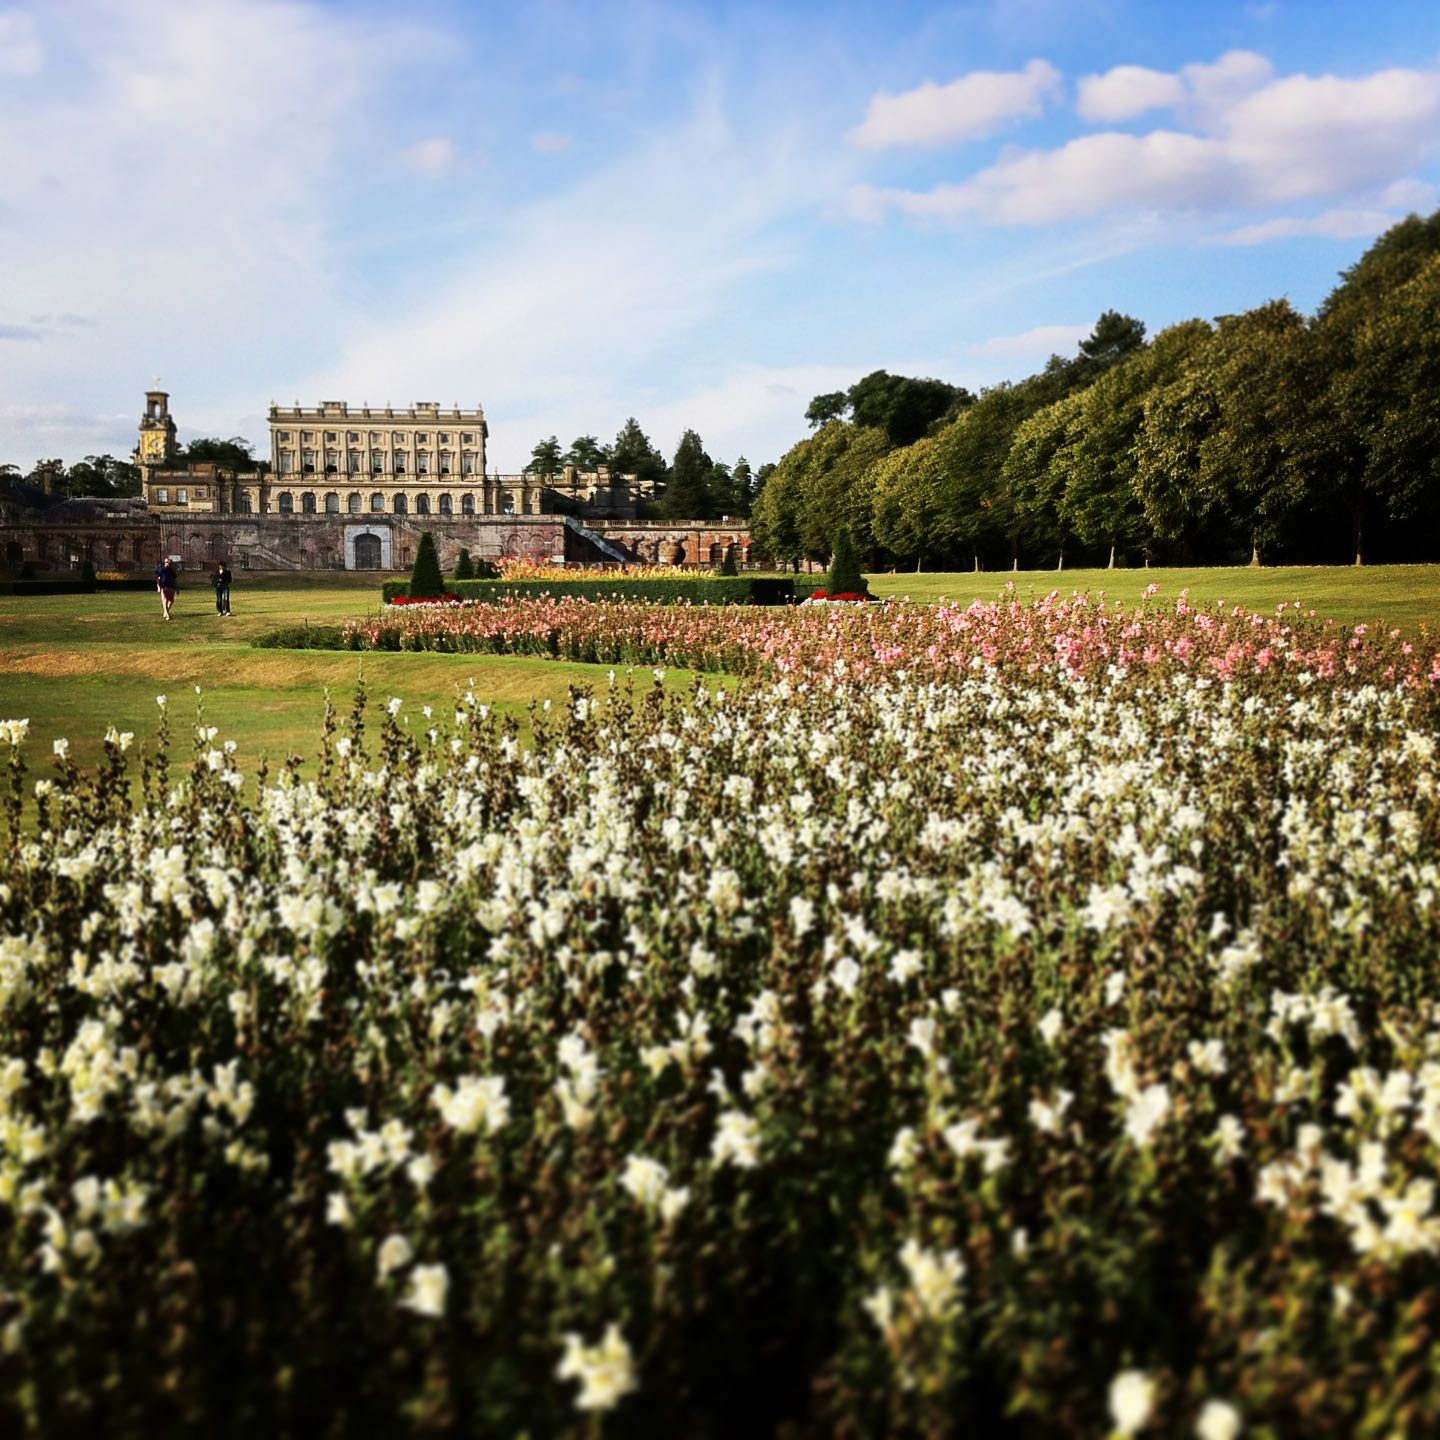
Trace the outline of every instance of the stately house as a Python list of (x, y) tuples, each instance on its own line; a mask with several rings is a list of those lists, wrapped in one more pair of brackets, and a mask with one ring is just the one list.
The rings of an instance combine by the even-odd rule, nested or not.
[(0, 480), (0, 531), (4, 531), (3, 568), (78, 569), (88, 561), (99, 570), (142, 569), (166, 553), (196, 567), (223, 559), (239, 569), (407, 568), (424, 529), (434, 532), (445, 564), (464, 546), (475, 556), (590, 563), (713, 563), (733, 545), (742, 564), (749, 560), (749, 536), (743, 523), (663, 522), (638, 518), (654, 487), (636, 477), (567, 467), (558, 477), (492, 474), (486, 470), (487, 426), (483, 410), (418, 402), (405, 409), (358, 407), (331, 400), (314, 407), (270, 407), (270, 460), (240, 472), (210, 463), (182, 465), (167, 391), (147, 390), (134, 458), (141, 471), (143, 500), (61, 499), (19, 482)]
[(342, 401), (327, 401), (314, 408), (272, 406), (269, 413), (270, 460), (268, 473), (205, 473), (203, 477), (171, 468), (176, 453), (175, 428), (165, 391), (148, 391), (136, 458), (144, 473), (145, 498), (158, 513), (199, 513), (459, 516), (567, 514), (586, 519), (634, 519), (654, 485), (601, 468), (588, 474), (567, 466), (559, 477), (490, 474), (486, 467), (487, 426), (483, 409), (444, 408), (434, 402), (417, 402), (406, 409), (353, 407)]

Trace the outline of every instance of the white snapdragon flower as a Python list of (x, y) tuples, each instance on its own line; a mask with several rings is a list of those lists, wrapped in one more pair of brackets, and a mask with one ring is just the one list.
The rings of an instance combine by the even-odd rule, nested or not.
[(559, 1380), (578, 1380), (581, 1387), (575, 1401), (576, 1408), (583, 1411), (606, 1411), (614, 1408), (624, 1396), (638, 1387), (631, 1351), (617, 1324), (612, 1323), (607, 1328), (600, 1342), (592, 1346), (586, 1346), (579, 1335), (572, 1332), (564, 1336), (565, 1352), (556, 1371)]
[(966, 1267), (958, 1252), (954, 1249), (941, 1253), (924, 1248), (912, 1238), (902, 1246), (899, 1258), (907, 1273), (913, 1293), (922, 1313), (930, 1319), (944, 1319), (958, 1301), (961, 1281)]
[(400, 1302), (401, 1306), (419, 1315), (431, 1318), (440, 1318), (444, 1316), (449, 1285), (448, 1272), (444, 1264), (418, 1265), (411, 1271), (409, 1287), (405, 1296)]
[(731, 1162), (739, 1168), (753, 1168), (758, 1165), (759, 1128), (754, 1118), (741, 1111), (729, 1110), (720, 1115), (711, 1150), (712, 1159), (718, 1167)]
[(1129, 1101), (1126, 1112), (1125, 1129), (1128, 1136), (1137, 1147), (1144, 1148), (1149, 1145), (1155, 1132), (1168, 1116), (1171, 1108), (1171, 1103), (1167, 1087), (1162, 1084), (1153, 1084), (1133, 1095)]
[(1052, 1007), (1040, 1020), (1037, 1027), (1042, 1037), (1047, 1045), (1053, 1046), (1063, 1028), (1063, 1016), (1061, 1010)]
[(1153, 1411), (1155, 1383), (1147, 1374), (1137, 1370), (1127, 1370), (1115, 1376), (1110, 1385), (1108, 1395), (1109, 1409), (1117, 1431), (1122, 1436), (1131, 1437), (1148, 1424)]
[(433, 1088), (431, 1099), (445, 1122), (461, 1134), (481, 1132), (488, 1136), (496, 1134), (509, 1120), (510, 1101), (505, 1092), (504, 1077), (463, 1076), (455, 1089), (443, 1084)]
[(1206, 1401), (1195, 1424), (1194, 1431), (1197, 1440), (1236, 1440), (1242, 1432), (1243, 1424), (1239, 1411), (1232, 1405), (1222, 1400), (1212, 1399)]
[(377, 1277), (383, 1280), (409, 1263), (413, 1256), (413, 1250), (407, 1238), (399, 1233), (387, 1236), (380, 1246), (377, 1253)]

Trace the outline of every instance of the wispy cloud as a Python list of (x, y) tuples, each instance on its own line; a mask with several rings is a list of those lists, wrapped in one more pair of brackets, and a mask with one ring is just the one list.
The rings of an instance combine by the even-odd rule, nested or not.
[(441, 178), (451, 173), (455, 166), (457, 155), (455, 143), (449, 137), (437, 136), (418, 141), (402, 153), (402, 160), (411, 168), (423, 175), (433, 178)]
[(996, 358), (1025, 358), (1072, 352), (1091, 332), (1093, 326), (1081, 325), (1050, 324), (1033, 327), (1017, 334), (996, 336), (966, 347), (969, 354), (979, 357)]

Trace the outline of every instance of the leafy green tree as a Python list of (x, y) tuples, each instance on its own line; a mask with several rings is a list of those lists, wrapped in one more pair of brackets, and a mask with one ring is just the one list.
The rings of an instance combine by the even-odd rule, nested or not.
[(1062, 511), (1062, 499), (1071, 469), (1063, 457), (1072, 449), (1079, 435), (1079, 415), (1086, 391), (1076, 391), (1035, 412), (1017, 427), (1001, 470), (1002, 489), (1008, 494), (1022, 546), (1032, 554), (1057, 557), (1057, 568), (1063, 568), (1074, 533)]
[(71, 495), (84, 495), (104, 497), (133, 497), (141, 494), (140, 473), (138, 467), (108, 454), (89, 455), (69, 468), (66, 478), (66, 491)]
[(530, 460), (525, 467), (525, 473), (534, 475), (542, 479), (553, 480), (562, 472), (562, 451), (557, 439), (553, 435), (535, 445)]
[(610, 448), (602, 445), (594, 435), (583, 435), (576, 438), (562, 457), (562, 465), (571, 465), (581, 472), (593, 473), (602, 466), (609, 466), (611, 455)]
[(935, 379), (913, 379), (878, 370), (864, 377), (846, 392), (852, 421), (857, 428), (878, 428), (884, 432), (891, 447), (908, 445), (930, 431), (932, 427), (956, 414), (974, 400), (967, 391)]
[(907, 447), (889, 452), (876, 464), (871, 480), (871, 518), (875, 543), (895, 556), (914, 560), (917, 571), (927, 558), (936, 559), (941, 555), (941, 518), (943, 474), (937, 437), (925, 437)]
[(749, 509), (752, 514), (754, 506), (776, 468), (776, 462), (764, 462), (754, 472), (750, 487)]
[(838, 391), (817, 395), (812, 399), (805, 413), (805, 420), (812, 429), (820, 428), (832, 421), (843, 419), (849, 407), (849, 402), (845, 392)]
[(59, 458), (37, 460), (33, 468), (25, 477), (26, 482), (58, 495), (68, 494), (65, 468), (63, 460)]
[(1440, 254), (1440, 213), (1424, 219), (1411, 215), (1377, 240), (1322, 305), (1300, 365), (1299, 383), (1312, 400), (1297, 443), (1318, 504), (1348, 525), (1355, 564), (1366, 562), (1371, 531), (1379, 522), (1401, 523), (1433, 514), (1435, 448), (1425, 449), (1433, 433), (1436, 386), (1434, 340), (1425, 330), (1426, 317), (1434, 314), (1435, 265)]
[(827, 560), (831, 552), (837, 526), (846, 528), (860, 553), (867, 557), (873, 550), (873, 469), (890, 449), (886, 434), (878, 428), (849, 425), (836, 422), (819, 433), (808, 456), (800, 514), (800, 529), (803, 552), (818, 563)]
[(208, 463), (236, 473), (244, 473), (268, 470), (268, 463), (258, 462), (254, 458), (252, 445), (245, 437), (235, 436), (228, 439), (212, 437), (200, 437), (192, 441), (179, 452), (176, 463), (181, 466)]
[(1136, 441), (1144, 420), (1146, 398), (1150, 393), (1176, 380), (1192, 357), (1207, 344), (1212, 332), (1206, 321), (1189, 320), (1163, 330), (1149, 346), (1143, 347), (1079, 393), (1069, 438), (1055, 458), (1059, 484), (1054, 493), (1061, 528), (1091, 547), (1107, 547), (1112, 567), (1118, 553), (1144, 552), (1148, 558), (1154, 539), (1136, 485)]
[(445, 593), (445, 585), (433, 533), (427, 530), (421, 536), (411, 577), (409, 593), (412, 598), (441, 598)]
[(687, 428), (678, 444), (662, 503), (662, 510), (667, 517), (681, 519), (708, 519), (714, 514), (710, 490), (710, 478), (714, 463), (705, 451), (700, 436), (693, 430)]
[(804, 555), (800, 530), (800, 508), (803, 497), (803, 483), (808, 453), (816, 444), (816, 436), (797, 443), (778, 463), (771, 466), (762, 488), (752, 507), (751, 530), (753, 541), (758, 553), (782, 565), (793, 564), (797, 566)]

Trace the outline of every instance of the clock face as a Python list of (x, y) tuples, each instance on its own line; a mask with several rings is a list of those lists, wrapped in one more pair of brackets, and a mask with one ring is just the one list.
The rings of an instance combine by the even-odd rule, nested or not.
[(142, 435), (142, 454), (148, 458), (163, 458), (165, 451), (164, 436), (157, 432), (149, 432)]

